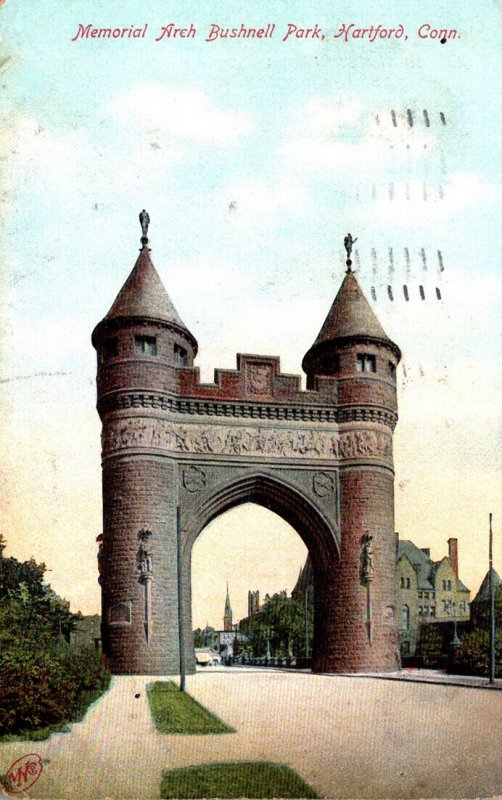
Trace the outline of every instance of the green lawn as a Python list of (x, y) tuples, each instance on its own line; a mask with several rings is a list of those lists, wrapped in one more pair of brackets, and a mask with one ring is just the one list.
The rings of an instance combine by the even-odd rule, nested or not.
[(235, 762), (203, 765), (164, 771), (161, 787), (161, 798), (211, 798), (314, 798), (318, 797), (312, 788), (301, 779), (292, 769), (285, 765), (263, 762)]
[(194, 700), (190, 695), (179, 691), (178, 687), (172, 682), (156, 682), (147, 686), (147, 694), (151, 711), (157, 730), (167, 734), (200, 734), (233, 733), (234, 729), (227, 725)]

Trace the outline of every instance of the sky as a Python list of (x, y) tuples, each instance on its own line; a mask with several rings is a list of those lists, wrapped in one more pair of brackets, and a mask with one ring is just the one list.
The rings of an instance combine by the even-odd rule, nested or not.
[[(1, 491), (7, 554), (46, 562), (51, 586), (85, 614), (99, 611), (95, 539), (101, 528), (100, 423), (95, 408), (95, 353), (89, 340), (93, 327), (107, 312), (135, 262), (140, 243), (139, 210), (149, 211), (151, 257), (182, 319), (200, 343), (197, 362), (204, 380), (211, 380), (214, 368), (234, 368), (236, 351), (280, 355), (282, 371), (301, 375), (301, 359), (316, 337), (343, 277), (343, 236), (349, 231), (356, 237), (355, 272), (383, 327), (404, 353), (398, 372), (399, 422), (395, 433), (396, 531), (441, 559), (450, 536), (458, 537), (461, 580), (475, 593), (488, 567), (488, 513), (494, 513), (495, 567), (502, 573), (500, 446), (501, 273), (499, 263), (500, 176), (497, 53), (500, 12), (495, 2), (350, 2), (185, 2), (73, 0), (64, 3), (6, 0), (0, 7), (1, 157), (0, 408), (2, 422)], [(247, 590), (291, 591), (306, 554), (302, 541), (282, 520), (258, 507), (243, 506), (214, 521), (197, 541), (194, 552), (194, 624), (220, 626), (228, 580), (235, 619), (247, 613)], [(258, 27), (275, 24), (273, 38), (205, 41), (211, 25)], [(146, 38), (75, 38), (79, 24), (110, 28), (148, 25)], [(378, 26), (403, 30), (402, 38), (335, 39), (342, 24), (353, 30)], [(197, 37), (155, 40), (168, 23), (197, 29)], [(284, 37), (290, 23), (300, 31), (318, 25), (324, 38)], [(417, 36), (419, 27), (450, 30), (446, 43)]]

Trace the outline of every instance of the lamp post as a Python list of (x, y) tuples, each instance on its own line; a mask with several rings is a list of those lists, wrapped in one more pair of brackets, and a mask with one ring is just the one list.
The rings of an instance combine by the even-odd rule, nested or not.
[(456, 607), (456, 603), (452, 602), (453, 613), (454, 623), (454, 631), (453, 638), (451, 644), (452, 648), (454, 653), (461, 643), (457, 633), (457, 624)]
[(495, 592), (493, 566), (493, 542), (492, 519), (492, 512), (489, 515), (489, 593), (490, 597), (489, 604), (489, 647), (490, 651), (489, 668), (489, 683), (493, 685), (495, 682), (495, 660), (496, 638), (495, 613)]

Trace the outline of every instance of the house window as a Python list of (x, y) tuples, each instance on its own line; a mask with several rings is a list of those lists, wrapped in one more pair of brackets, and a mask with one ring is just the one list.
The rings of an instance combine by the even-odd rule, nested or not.
[(188, 362), (188, 354), (186, 349), (177, 344), (174, 344), (174, 360), (177, 365), (182, 366), (187, 366)]
[(429, 599), (429, 592), (425, 592), (424, 595), (425, 599)]
[(421, 591), (418, 592), (418, 597), (421, 599), (423, 596), (423, 592)]
[(155, 337), (145, 336), (135, 336), (135, 350), (137, 355), (156, 356), (157, 354), (157, 343)]
[(364, 354), (357, 354), (357, 372), (376, 372), (376, 358), (374, 355)]
[(429, 616), (429, 608), (428, 606), (424, 606), (423, 611), (423, 615), (425, 616)]
[(443, 580), (443, 589), (445, 592), (447, 588), (447, 584), (446, 580)]
[(411, 579), (408, 577), (406, 580), (406, 588), (409, 589), (411, 588)]
[(423, 610), (422, 606), (419, 606), (419, 615), (422, 616), (423, 614)]
[(403, 629), (408, 631), (409, 627), (410, 617), (410, 613), (409, 606), (407, 605), (403, 605), (402, 610), (402, 617)]
[(436, 615), (436, 610), (434, 606), (431, 606), (430, 609), (430, 615), (431, 617), (435, 617)]
[(402, 576), (400, 580), (401, 584), (401, 588), (405, 588), (405, 578), (403, 577)]
[(447, 582), (447, 587), (448, 591), (451, 591), (452, 589), (452, 582), (453, 581), (449, 580)]

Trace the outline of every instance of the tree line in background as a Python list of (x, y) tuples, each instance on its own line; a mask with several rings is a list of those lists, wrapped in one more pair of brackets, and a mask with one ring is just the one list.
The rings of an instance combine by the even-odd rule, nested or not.
[[(467, 622), (457, 625), (461, 643), (454, 647), (455, 626), (453, 622), (447, 622), (422, 624), (416, 652), (417, 657), (422, 660), (424, 667), (444, 669), (454, 674), (488, 676), (490, 655), (489, 644), (489, 598), (471, 603), (471, 619)], [(495, 654), (495, 677), (502, 678), (502, 585), (498, 585), (495, 591), (496, 647)]]
[[(311, 658), (312, 650), (314, 617), (313, 596), (313, 587), (309, 586), (304, 592), (288, 597), (286, 590), (266, 597), (260, 610), (240, 622), (239, 629), (232, 644), (234, 657), (248, 656), (255, 658), (270, 656), (274, 658)], [(210, 642), (206, 632), (199, 628), (194, 631), (194, 647), (208, 646)]]
[(69, 611), (69, 602), (59, 597), (44, 580), (46, 569), (45, 564), (37, 564), (33, 558), (26, 562), (4, 557), (5, 539), (0, 534), (0, 683), (2, 690), (0, 697), (0, 736), (30, 734), (30, 738), (43, 738), (53, 729), (82, 718), (88, 705), (108, 687), (110, 678), (101, 654), (91, 647), (76, 649), (71, 645), (71, 636), (81, 616)]

